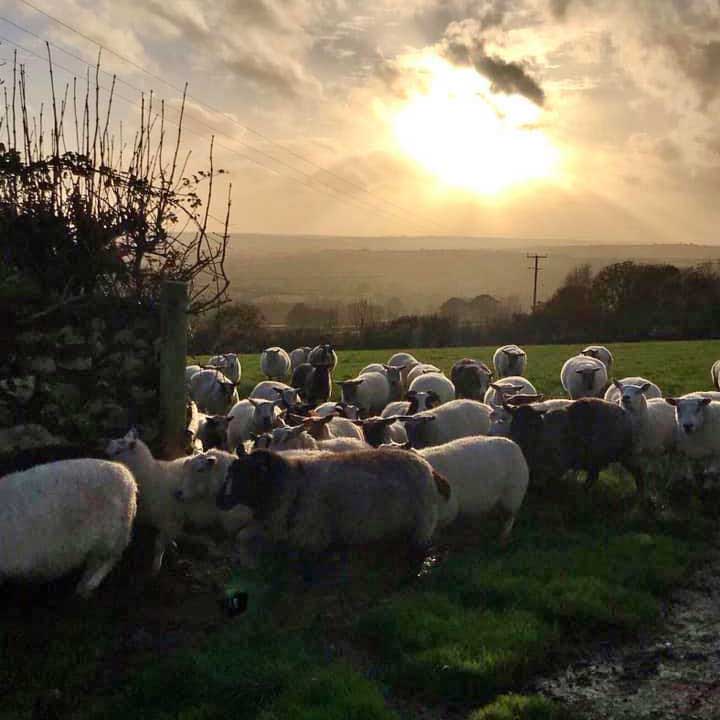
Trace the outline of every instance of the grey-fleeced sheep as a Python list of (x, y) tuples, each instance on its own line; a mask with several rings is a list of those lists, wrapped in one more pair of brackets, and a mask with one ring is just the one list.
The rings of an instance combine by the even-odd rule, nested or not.
[(410, 453), (376, 450), (334, 454), (328, 453), (298, 453), (284, 456), (267, 450), (258, 450), (239, 458), (230, 467), (225, 487), (217, 496), (218, 508), (229, 509), (240, 503), (250, 508), (272, 542), (286, 541), (292, 546), (313, 553), (320, 553), (335, 545), (351, 546), (375, 541), (406, 540), (412, 550), (425, 555), (436, 527), (438, 514), (438, 476), (426, 461)]
[(446, 403), (432, 410), (400, 418), (405, 428), (409, 440), (413, 448), (420, 449), (425, 447), (443, 444), (459, 438), (477, 435), (487, 435), (490, 429), (490, 407), (477, 401), (460, 399)]
[(456, 362), (452, 367), (450, 377), (455, 387), (457, 398), (473, 399), (482, 402), (492, 380), (493, 372), (483, 362), (469, 358), (465, 358)]
[(291, 362), (291, 369), (293, 371), (299, 366), (308, 362), (308, 357), (311, 350), (310, 346), (305, 346), (294, 349), (289, 354)]
[(283, 380), (291, 376), (291, 363), (290, 358), (285, 350), (279, 347), (271, 347), (264, 350), (261, 354), (260, 364), (261, 372), (264, 376), (270, 380)]
[(376, 362), (365, 367), (358, 373), (358, 377), (362, 377), (365, 374), (377, 372), (385, 376), (389, 385), (389, 397), (388, 402), (400, 401), (404, 394), (404, 387), (402, 375), (402, 368), (389, 365), (383, 365)]
[(433, 393), (438, 399), (440, 405), (451, 401), (455, 399), (455, 388), (451, 380), (441, 373), (437, 372), (428, 372), (420, 375), (411, 381), (408, 392), (418, 392)]
[(207, 369), (196, 373), (191, 377), (189, 385), (189, 393), (192, 400), (196, 403), (199, 410), (210, 415), (218, 415), (225, 414), (239, 399), (235, 385), (223, 375), (219, 370)]
[(500, 407), (510, 398), (520, 394), (533, 396), (537, 395), (537, 391), (532, 383), (524, 377), (518, 376), (509, 376), (492, 383), (486, 393), (484, 399), (485, 404), (494, 407)]
[(604, 362), (595, 358), (582, 355), (578, 355), (568, 359), (564, 364), (561, 370), (561, 384), (571, 399), (594, 397), (602, 397), (608, 383), (608, 375)]
[(605, 365), (608, 377), (612, 377), (612, 373), (614, 361), (613, 355), (606, 346), (594, 345), (590, 345), (581, 351), (580, 355), (592, 357), (601, 361)]
[(280, 407), (282, 403), (280, 399), (273, 401), (258, 399), (247, 399), (238, 402), (231, 409), (227, 416), (232, 418), (228, 427), (228, 449), (234, 450), (242, 443), (250, 439), (252, 434), (259, 434), (269, 431), (282, 424), (282, 411)]
[(336, 368), (338, 363), (338, 358), (336, 353), (331, 344), (323, 344), (315, 347), (308, 353), (307, 362), (315, 367), (324, 366), (329, 367), (332, 373)]
[(116, 463), (98, 459), (73, 459), (44, 464), (0, 478), (0, 584), (3, 579), (52, 580), (80, 567), (84, 571), (76, 590), (80, 595), (87, 596), (97, 588), (118, 561), (129, 542), (136, 511), (137, 486), (132, 474), (128, 469)]
[(234, 353), (225, 353), (227, 354), (218, 355), (211, 357), (207, 364), (218, 369), (232, 382), (236, 385), (241, 381), (242, 371), (240, 361), (238, 355)]
[(645, 387), (644, 394), (647, 399), (661, 398), (663, 397), (661, 389), (654, 383), (642, 377), (627, 377), (617, 381), (613, 381), (607, 389), (604, 395), (605, 400), (611, 402), (620, 403), (622, 395), (622, 388), (627, 385), (640, 386)]
[(493, 363), (495, 370), (495, 374), (498, 379), (510, 376), (523, 376), (527, 367), (527, 356), (524, 350), (513, 344), (500, 347), (496, 350), (493, 356)]

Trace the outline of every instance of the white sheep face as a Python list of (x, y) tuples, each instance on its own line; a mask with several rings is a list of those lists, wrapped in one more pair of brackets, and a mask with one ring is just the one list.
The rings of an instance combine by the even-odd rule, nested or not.
[(703, 427), (705, 418), (705, 409), (710, 403), (712, 399), (706, 398), (693, 398), (677, 399), (669, 398), (668, 402), (675, 406), (677, 424), (681, 432), (687, 435), (691, 435), (697, 432)]
[(212, 481), (211, 474), (217, 462), (217, 458), (211, 455), (200, 453), (185, 461), (183, 468), (183, 480), (181, 486), (174, 493), (175, 500), (186, 501), (200, 498), (207, 497), (212, 493), (211, 482)]
[(105, 454), (111, 459), (115, 460), (128, 455), (133, 452), (136, 448), (139, 436), (136, 428), (131, 428), (123, 438), (113, 439), (109, 441), (105, 449)]
[(624, 385), (619, 388), (621, 391), (621, 406), (626, 410), (633, 413), (640, 412), (647, 404), (646, 398), (644, 393), (648, 386)]
[(281, 413), (279, 406), (282, 402), (281, 400), (273, 401), (258, 399), (248, 399), (254, 408), (253, 417), (253, 422), (257, 433), (262, 433), (270, 431), (279, 424), (281, 417)]

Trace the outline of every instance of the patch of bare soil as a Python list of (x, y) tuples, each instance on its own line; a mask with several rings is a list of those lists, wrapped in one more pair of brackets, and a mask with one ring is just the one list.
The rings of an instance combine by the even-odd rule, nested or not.
[(706, 561), (686, 586), (673, 592), (666, 603), (664, 620), (660, 628), (631, 644), (618, 646), (608, 642), (556, 674), (538, 681), (535, 685), (539, 691), (569, 707), (586, 720), (720, 720), (720, 544), (716, 544)]

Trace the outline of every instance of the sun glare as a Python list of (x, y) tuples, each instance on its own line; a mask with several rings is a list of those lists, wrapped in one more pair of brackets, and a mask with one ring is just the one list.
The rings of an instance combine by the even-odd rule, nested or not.
[(419, 69), (427, 75), (427, 84), (423, 91), (413, 94), (391, 120), (396, 140), (402, 150), (446, 184), (482, 194), (492, 195), (524, 182), (551, 177), (557, 172), (558, 152), (544, 133), (536, 125), (543, 110), (524, 97), (491, 93), (488, 81), (469, 68), (457, 68), (436, 57), (425, 57)]

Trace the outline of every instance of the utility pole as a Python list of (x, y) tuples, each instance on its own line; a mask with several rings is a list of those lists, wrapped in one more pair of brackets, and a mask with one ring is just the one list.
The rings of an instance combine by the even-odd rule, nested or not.
[(534, 267), (528, 269), (534, 269), (534, 280), (533, 297), (532, 312), (534, 313), (536, 309), (537, 303), (538, 274), (540, 269), (539, 265), (539, 261), (548, 257), (547, 255), (531, 254), (527, 254), (528, 259), (534, 260)]

